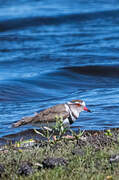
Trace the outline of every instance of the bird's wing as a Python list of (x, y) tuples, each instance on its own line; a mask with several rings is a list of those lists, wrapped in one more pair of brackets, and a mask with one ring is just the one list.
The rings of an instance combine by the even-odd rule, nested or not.
[(30, 117), (25, 117), (13, 124), (13, 127), (17, 127), (23, 125), (31, 123), (35, 123), (40, 122), (38, 123), (54, 122), (56, 121), (56, 117), (61, 117), (63, 120), (67, 118), (68, 116), (69, 118), (69, 113), (67, 112), (64, 104), (59, 104), (61, 105), (57, 105), (49, 108), (40, 112), (41, 113), (36, 113), (34, 116)]
[(33, 120), (33, 122), (54, 122), (56, 121), (56, 117), (60, 117), (64, 120), (65, 119), (69, 116), (69, 113), (67, 112), (64, 104), (59, 104), (61, 105), (57, 105), (49, 108), (43, 111), (42, 111), (38, 114), (36, 116)]

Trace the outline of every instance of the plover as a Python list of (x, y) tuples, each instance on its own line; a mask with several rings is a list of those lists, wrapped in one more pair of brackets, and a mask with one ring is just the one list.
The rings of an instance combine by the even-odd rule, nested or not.
[(22, 125), (29, 124), (31, 124), (37, 126), (42, 126), (48, 124), (46, 125), (51, 126), (56, 123), (56, 117), (61, 117), (63, 121), (63, 124), (67, 126), (67, 125), (69, 126), (77, 120), (81, 112), (84, 111), (91, 112), (86, 106), (84, 101), (80, 100), (72, 100), (63, 104), (59, 104), (51, 107), (42, 111), (39, 113), (35, 113), (35, 115), (31, 117), (25, 117), (15, 123), (13, 123), (13, 127), (18, 127)]

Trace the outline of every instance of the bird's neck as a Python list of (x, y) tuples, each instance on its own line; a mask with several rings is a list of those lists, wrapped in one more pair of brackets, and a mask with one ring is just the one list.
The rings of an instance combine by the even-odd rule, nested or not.
[(66, 108), (72, 118), (73, 122), (74, 121), (79, 117), (79, 112), (77, 108), (75, 106), (68, 103), (66, 104)]

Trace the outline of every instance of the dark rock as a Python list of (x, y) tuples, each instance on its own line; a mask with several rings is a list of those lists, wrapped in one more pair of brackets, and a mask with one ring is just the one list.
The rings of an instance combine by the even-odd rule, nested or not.
[(57, 158), (47, 157), (49, 158), (44, 159), (42, 163), (43, 164), (43, 168), (54, 168), (56, 166), (60, 166), (60, 165), (64, 166), (68, 163), (66, 159), (65, 161), (65, 159), (61, 157), (62, 158)]
[(24, 175), (27, 176), (33, 173), (32, 164), (28, 162), (23, 162), (20, 166), (18, 170), (18, 174), (20, 175)]
[(5, 171), (4, 165), (0, 164), (0, 178)]
[(119, 154), (111, 156), (109, 161), (111, 162), (109, 163), (118, 162), (119, 162)]

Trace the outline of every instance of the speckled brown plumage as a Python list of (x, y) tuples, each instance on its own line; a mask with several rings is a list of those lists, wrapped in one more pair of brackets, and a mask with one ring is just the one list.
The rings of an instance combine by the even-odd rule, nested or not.
[(34, 122), (32, 123), (42, 122), (40, 123), (55, 122), (56, 120), (56, 116), (61, 117), (64, 119), (66, 119), (69, 115), (69, 113), (65, 110), (65, 106), (64, 104), (60, 104), (49, 108), (45, 110), (40, 112), (41, 113), (37, 113), (32, 117), (25, 117), (23, 118), (19, 121), (13, 124), (13, 127), (16, 127), (30, 123), (31, 123)]

